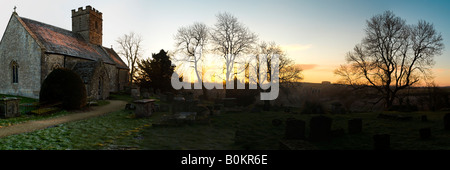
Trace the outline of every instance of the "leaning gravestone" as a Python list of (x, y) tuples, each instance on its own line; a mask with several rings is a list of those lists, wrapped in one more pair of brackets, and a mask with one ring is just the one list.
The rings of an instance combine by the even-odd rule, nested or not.
[(293, 118), (288, 118), (286, 121), (285, 135), (285, 139), (291, 140), (292, 139), (305, 139), (305, 122), (302, 120), (297, 119)]
[(374, 144), (374, 150), (389, 150), (390, 148), (390, 135), (388, 134), (377, 134), (373, 136)]
[(444, 119), (444, 124), (445, 130), (450, 130), (450, 113), (446, 113), (448, 114), (445, 114)]
[(348, 122), (348, 133), (350, 134), (354, 134), (361, 133), (362, 131), (362, 119), (358, 118), (354, 118), (356, 119), (350, 119)]
[(310, 123), (310, 140), (313, 141), (318, 141), (316, 142), (325, 141), (331, 139), (331, 131), (332, 119), (328, 117), (322, 115), (320, 116), (316, 116), (311, 118)]

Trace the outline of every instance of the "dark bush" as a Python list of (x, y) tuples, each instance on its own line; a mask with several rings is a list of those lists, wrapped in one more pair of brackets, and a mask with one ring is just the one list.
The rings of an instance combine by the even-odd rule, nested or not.
[(87, 98), (86, 89), (84, 84), (79, 75), (72, 71), (67, 69), (56, 69), (50, 73), (44, 81), (41, 88), (40, 95), (40, 103), (45, 105), (50, 104), (58, 103), (62, 102), (62, 107), (69, 110), (76, 109), (80, 109), (86, 105)]

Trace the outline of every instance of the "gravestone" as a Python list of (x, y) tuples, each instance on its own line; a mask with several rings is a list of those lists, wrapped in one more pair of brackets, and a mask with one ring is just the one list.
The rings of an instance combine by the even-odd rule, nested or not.
[(286, 120), (285, 135), (285, 139), (291, 140), (294, 139), (305, 139), (305, 133), (306, 127), (305, 129), (306, 124), (305, 121), (293, 118), (289, 118)]
[(20, 116), (19, 105), (21, 99), (19, 98), (11, 97), (7, 97), (5, 98), (0, 98), (0, 117), (5, 118), (9, 118), (16, 117)]
[(135, 114), (137, 118), (146, 117), (150, 117), (153, 112), (154, 108), (154, 104), (155, 100), (153, 99), (143, 99), (141, 100), (137, 100), (132, 103), (136, 106)]
[(445, 130), (450, 130), (450, 113), (446, 113), (448, 114), (445, 114), (444, 119), (444, 124)]
[(419, 130), (421, 140), (422, 139), (429, 139), (431, 136), (431, 128), (423, 128)]
[(310, 123), (310, 140), (313, 141), (318, 141), (316, 142), (325, 141), (331, 139), (331, 131), (332, 119), (328, 117), (322, 115), (320, 116), (316, 116), (311, 118)]
[(131, 90), (131, 95), (133, 98), (134, 99), (138, 99), (140, 96), (140, 92), (138, 87), (132, 87)]
[(348, 133), (350, 134), (354, 134), (361, 133), (362, 131), (362, 119), (358, 118), (354, 118), (356, 119), (350, 119), (348, 122)]
[(390, 135), (388, 134), (377, 134), (373, 136), (374, 144), (374, 150), (390, 150)]

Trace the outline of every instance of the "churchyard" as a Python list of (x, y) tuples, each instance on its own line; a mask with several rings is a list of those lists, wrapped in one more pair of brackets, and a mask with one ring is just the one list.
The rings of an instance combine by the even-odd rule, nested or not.
[[(105, 150), (127, 150), (131, 149), (142, 150), (183, 150), (187, 149), (210, 150), (338, 150), (372, 150), (376, 149), (405, 150), (450, 150), (450, 129), (448, 111), (424, 112), (409, 112), (383, 111), (360, 113), (333, 113), (320, 114), (302, 113), (303, 107), (272, 106), (269, 111), (263, 111), (263, 105), (254, 104), (247, 106), (236, 106), (234, 99), (228, 98), (224, 100), (206, 101), (197, 100), (188, 95), (158, 94), (131, 97), (127, 95), (111, 95), (111, 99), (122, 100), (129, 102), (126, 108), (103, 116), (58, 125), (33, 132), (9, 136), (0, 138), (0, 149), (25, 150), (31, 149), (58, 150), (72, 149)], [(0, 119), (1, 128), (24, 122), (71, 114), (63, 110), (58, 112), (46, 115), (33, 115), (22, 113), (18, 118)], [(150, 115), (136, 118), (134, 100), (146, 98), (154, 100)], [(26, 99), (21, 102), (36, 102), (31, 99)]]

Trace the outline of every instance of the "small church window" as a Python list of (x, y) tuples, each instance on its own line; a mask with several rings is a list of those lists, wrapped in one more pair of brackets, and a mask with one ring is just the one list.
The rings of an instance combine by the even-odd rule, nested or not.
[(101, 86), (103, 86), (102, 79), (103, 78), (99, 78), (98, 91), (98, 95), (101, 96), (102, 94), (103, 87)]
[(18, 83), (18, 70), (19, 66), (14, 60), (11, 65), (12, 67), (12, 80), (13, 80), (12, 82), (14, 83)]

